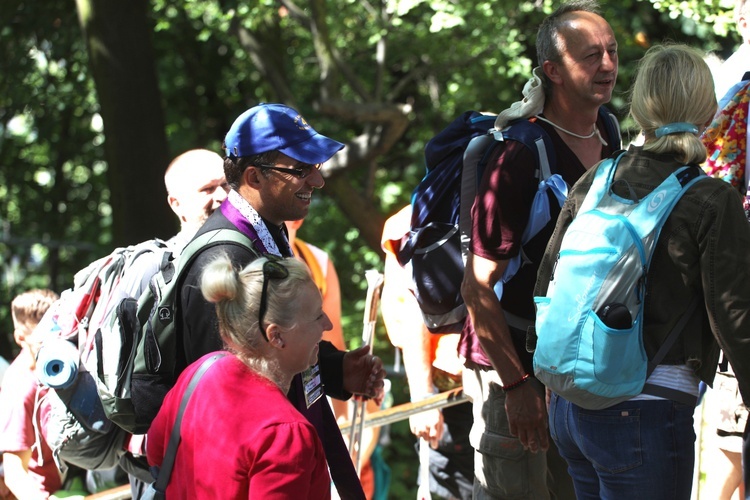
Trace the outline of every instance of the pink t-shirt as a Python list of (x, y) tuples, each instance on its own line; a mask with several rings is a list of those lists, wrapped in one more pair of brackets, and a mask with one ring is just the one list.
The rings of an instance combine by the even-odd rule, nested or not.
[[(48, 389), (39, 383), (30, 367), (31, 363), (31, 355), (27, 350), (23, 350), (10, 365), (4, 375), (0, 392), (0, 451), (15, 452), (33, 450), (28, 466), (29, 474), (39, 486), (39, 490), (48, 496), (61, 488), (61, 477), (52, 457), (52, 452), (43, 438), (39, 436), (41, 450), (37, 447), (33, 420), (34, 416), (34, 409), (38, 389), (40, 399)], [(41, 427), (46, 420), (47, 413), (42, 405), (38, 416), (38, 423)]]
[[(315, 429), (293, 406), (277, 386), (254, 373), (233, 355), (228, 355), (216, 362), (205, 374), (193, 393), (182, 420), (182, 439), (178, 449), (172, 474), (166, 493), (168, 498), (285, 499), (291, 498), (328, 500), (331, 496), (330, 478), (322, 445)], [(148, 433), (147, 452), (149, 465), (161, 464), (182, 396), (193, 374), (209, 354), (189, 366), (180, 376), (175, 386), (168, 394)]]

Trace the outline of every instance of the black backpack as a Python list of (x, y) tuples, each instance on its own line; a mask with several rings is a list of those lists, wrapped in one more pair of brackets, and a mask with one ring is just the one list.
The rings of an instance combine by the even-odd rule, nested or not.
[[(460, 292), (471, 236), (471, 208), (486, 165), (495, 152), (509, 141), (519, 141), (536, 154), (537, 161), (535, 167), (541, 193), (551, 188), (561, 206), (567, 194), (567, 187), (561, 177), (557, 174), (555, 152), (549, 135), (532, 120), (524, 119), (513, 121), (501, 130), (495, 127), (496, 115), (488, 115), (473, 111), (466, 111), (428, 142), (425, 148), (426, 175), (415, 189), (412, 196), (412, 217), (410, 233), (403, 239), (398, 258), (401, 266), (411, 266), (413, 285), (412, 290), (419, 304), (427, 328), (433, 333), (458, 333), (462, 329), (467, 311)], [(617, 141), (613, 149), (619, 149), (620, 132), (616, 117), (602, 106), (598, 111), (606, 127), (607, 136)], [(549, 221), (549, 206), (545, 212), (548, 219), (541, 224), (535, 211), (523, 236), (524, 245)], [(509, 264), (503, 279), (504, 283), (511, 279), (521, 264), (520, 255)]]

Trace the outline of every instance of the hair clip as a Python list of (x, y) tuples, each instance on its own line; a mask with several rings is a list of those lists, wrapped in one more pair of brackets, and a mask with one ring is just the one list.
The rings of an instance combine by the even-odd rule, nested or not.
[(655, 131), (655, 135), (657, 139), (663, 136), (672, 134), (681, 133), (686, 133), (684, 132), (695, 134), (699, 133), (699, 128), (695, 124), (684, 122), (675, 122), (659, 127)]

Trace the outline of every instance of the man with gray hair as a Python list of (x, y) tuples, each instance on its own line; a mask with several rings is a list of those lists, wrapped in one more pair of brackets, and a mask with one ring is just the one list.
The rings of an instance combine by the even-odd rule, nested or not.
[[(533, 377), (532, 356), (526, 350), (527, 331), (533, 327), (535, 315), (533, 293), (538, 267), (560, 211), (557, 201), (550, 200), (551, 221), (522, 248), (522, 240), (539, 182), (535, 175), (535, 154), (520, 143), (512, 141), (489, 159), (472, 210), (472, 237), (462, 289), (470, 317), (463, 329), (459, 352), (467, 359), (463, 377), (464, 391), (473, 399), (474, 419), (470, 440), (476, 451), (475, 462), (474, 498), (478, 500), (494, 498), (574, 498), (572, 483), (566, 471), (566, 466), (550, 441), (544, 387)], [(600, 14), (595, 1), (578, 1), (562, 5), (541, 24), (536, 40), (539, 68), (534, 71), (544, 95), (538, 106), (518, 106), (524, 114), (513, 118), (532, 118), (549, 135), (555, 150), (557, 171), (569, 186), (588, 169), (614, 152), (619, 144), (619, 137), (609, 133), (599, 108), (610, 100), (618, 73), (617, 43), (612, 29)], [(503, 275), (511, 260), (522, 251), (526, 262), (509, 282), (502, 283)], [(503, 287), (500, 294), (494, 290), (499, 283)]]

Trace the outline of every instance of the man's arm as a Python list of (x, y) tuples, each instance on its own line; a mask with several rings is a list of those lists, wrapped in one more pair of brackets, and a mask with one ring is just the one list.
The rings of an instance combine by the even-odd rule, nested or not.
[[(493, 287), (501, 278), (508, 264), (507, 260), (494, 261), (469, 253), (462, 288), (462, 294), (481, 345), (505, 386), (519, 381), (527, 374), (516, 352), (500, 302), (495, 293)], [(543, 388), (533, 378), (506, 393), (506, 407), (511, 435), (517, 436), (523, 445), (533, 451), (548, 449), (547, 414)]]
[[(429, 332), (422, 322), (419, 328), (411, 332), (412, 338), (406, 340), (402, 348), (404, 365), (412, 401), (419, 401), (433, 395), (435, 391), (432, 378), (429, 352), (430, 346)], [(444, 423), (441, 411), (437, 409), (433, 409), (420, 413), (409, 418), (410, 430), (416, 437), (428, 440), (433, 448), (437, 447), (438, 442), (442, 436), (444, 428)]]
[[(424, 323), (416, 299), (407, 288), (409, 279), (408, 273), (399, 265), (394, 254), (386, 251), (385, 266), (385, 276), (381, 299), (381, 310), (387, 333), (392, 344), (402, 349), (407, 380), (412, 401), (418, 401), (432, 395), (435, 391), (431, 373), (430, 334)], [(442, 437), (443, 427), (442, 413), (437, 408), (409, 417), (410, 431), (416, 436), (429, 440), (432, 446), (437, 446), (437, 441)]]
[(370, 346), (362, 346), (357, 349), (349, 351), (339, 351), (329, 342), (322, 340), (319, 344), (319, 363), (321, 370), (321, 377), (325, 387), (325, 394), (336, 399), (347, 400), (354, 394), (360, 395), (375, 399), (379, 404), (384, 394), (384, 380), (386, 373), (381, 359), (377, 356), (370, 354)]
[(343, 362), (345, 351), (340, 351), (331, 343), (327, 341), (321, 341), (319, 344), (319, 363), (321, 370), (321, 376), (324, 386), (325, 394), (330, 397), (341, 400), (347, 400), (352, 397), (352, 393), (345, 390), (343, 385), (344, 379)]

